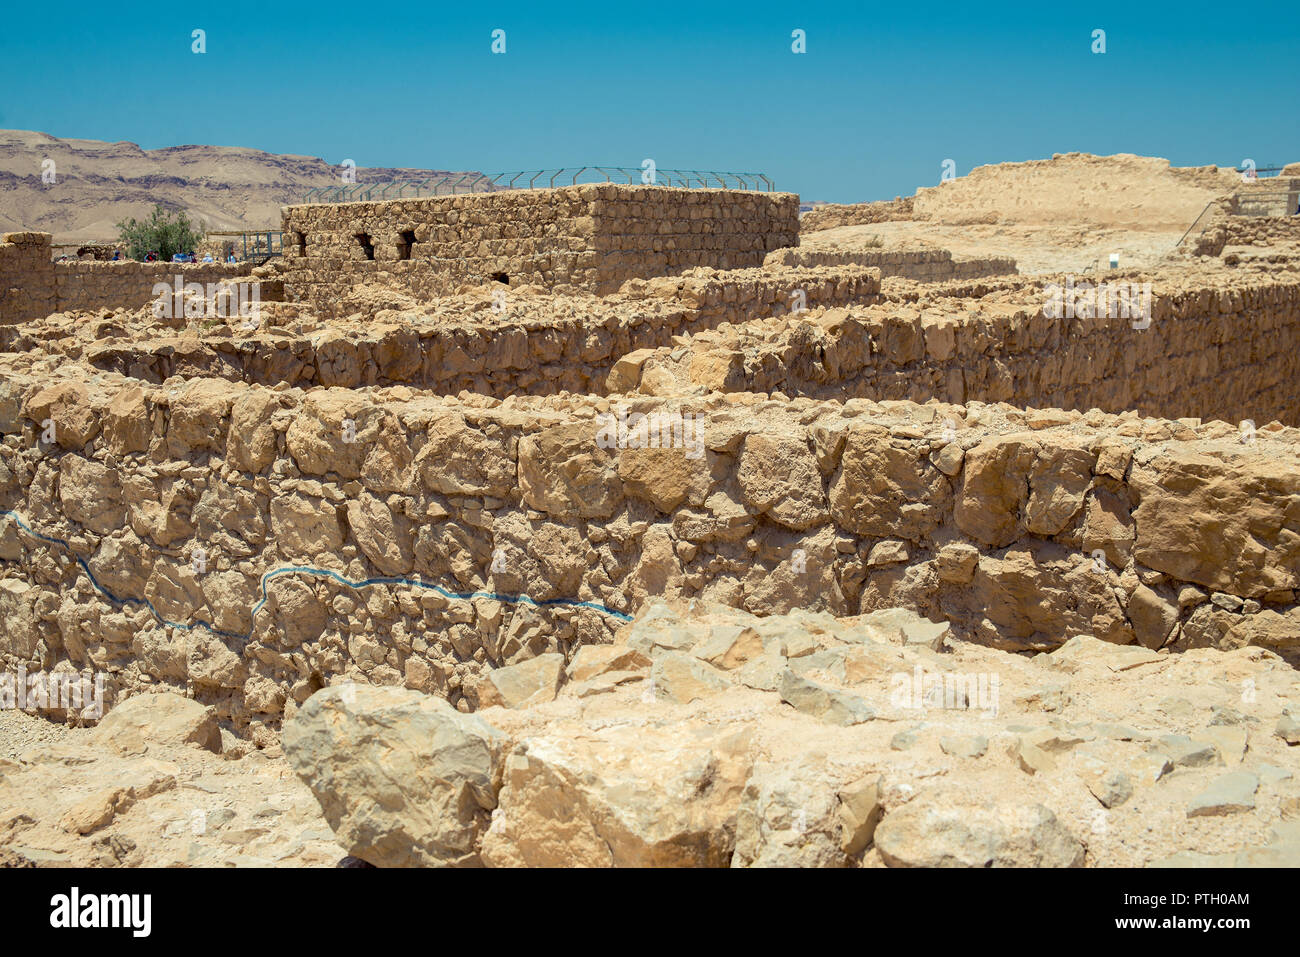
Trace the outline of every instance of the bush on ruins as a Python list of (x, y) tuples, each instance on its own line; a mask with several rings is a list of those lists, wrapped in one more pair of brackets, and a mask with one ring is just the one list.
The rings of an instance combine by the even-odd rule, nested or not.
[(142, 221), (132, 219), (117, 223), (120, 242), (126, 247), (129, 258), (143, 261), (152, 251), (160, 261), (172, 261), (177, 254), (191, 254), (203, 237), (201, 225), (197, 227), (183, 212), (168, 213), (161, 205), (156, 205), (149, 219)]

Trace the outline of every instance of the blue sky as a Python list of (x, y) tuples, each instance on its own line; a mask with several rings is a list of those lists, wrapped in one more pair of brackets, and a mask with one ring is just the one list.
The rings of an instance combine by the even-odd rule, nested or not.
[[(133, 141), (146, 148), (201, 142), (353, 160), (360, 166), (403, 166), (494, 171), (591, 164), (637, 166), (648, 156), (660, 167), (763, 172), (807, 200), (852, 201), (887, 198), (937, 183), (949, 157), (960, 175), (983, 163), (1041, 158), (1066, 151), (1160, 155), (1181, 166), (1300, 160), (1300, 6), (1246, 8), (1204, 3), (953, 4), (949, 3), (681, 3), (368, 3), (10, 4), (0, 33), (0, 126), (80, 138)], [(206, 29), (207, 53), (191, 53), (191, 30)], [(506, 54), (491, 54), (491, 31), (506, 30)], [(806, 31), (807, 53), (791, 52), (791, 31)], [(1106, 53), (1091, 53), (1093, 29), (1106, 30)]]

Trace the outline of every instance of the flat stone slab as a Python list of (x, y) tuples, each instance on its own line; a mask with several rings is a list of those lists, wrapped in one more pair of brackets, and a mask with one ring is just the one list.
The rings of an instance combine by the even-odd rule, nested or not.
[(1254, 773), (1242, 771), (1225, 774), (1217, 778), (1202, 792), (1189, 802), (1187, 812), (1188, 816), (1218, 816), (1252, 810), (1255, 806), (1255, 794), (1259, 785), (1259, 779)]

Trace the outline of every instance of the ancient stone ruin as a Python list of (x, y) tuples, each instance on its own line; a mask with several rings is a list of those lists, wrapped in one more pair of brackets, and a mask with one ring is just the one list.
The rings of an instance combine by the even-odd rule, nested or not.
[(798, 199), (796, 195), (715, 189), (691, 189), (602, 183), (551, 189), (532, 189), (408, 200), (291, 206), (284, 210), (285, 265), (296, 296), (319, 309), (357, 286), (383, 277), (384, 284), (426, 297), (446, 295), (465, 282), (574, 287), (596, 293), (615, 292), (625, 280), (678, 274), (693, 267), (734, 268), (762, 265), (766, 253), (798, 242)]
[[(0, 751), (0, 863), (333, 864), (346, 855), (377, 865), (1045, 866), (1300, 863), (1300, 394), (1300, 236), (1291, 217), (1242, 215), (1241, 189), (1217, 173), (1073, 154), (1046, 164), (1007, 164), (902, 201), (799, 212), (794, 194), (604, 184), (419, 199), (285, 207), (283, 258), (261, 266), (51, 262), (48, 234), (6, 233), (0, 260), (0, 672), (38, 676), (8, 708), (39, 714), (70, 761)], [(1098, 222), (1104, 196), (1078, 191), (1093, 245), (1053, 238), (1048, 185), (1100, 164), (1120, 190), (1139, 180), (1151, 229)], [(203, 785), (199, 805), (156, 767), (162, 760)], [(1101, 244), (1124, 242), (1120, 265), (1097, 267)], [(250, 793), (275, 821), (254, 823)], [(1006, 243), (1035, 248), (1030, 267)]]

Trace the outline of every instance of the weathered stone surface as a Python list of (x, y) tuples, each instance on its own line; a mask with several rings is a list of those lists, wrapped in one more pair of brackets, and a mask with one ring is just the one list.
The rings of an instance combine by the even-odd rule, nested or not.
[(284, 750), (290, 764), (311, 789), (338, 838), (350, 854), (377, 866), (464, 866), (478, 863), (478, 844), (498, 799), (506, 737), (480, 718), (458, 714), (445, 700), (402, 689), (347, 686), (326, 689), (311, 697), (284, 730)]
[(847, 867), (851, 856), (846, 846), (858, 853), (873, 833), (875, 808), (868, 793), (850, 790), (847, 809), (840, 796), (828, 789), (824, 770), (804, 762), (791, 766), (765, 764), (756, 766), (747, 784), (737, 817), (736, 844), (731, 863), (732, 867)]
[(1082, 845), (1046, 806), (1001, 798), (991, 800), (957, 792), (937, 790), (921, 794), (900, 808), (889, 811), (875, 831), (875, 842), (885, 863), (894, 867), (1075, 867), (1083, 865), (1085, 853)]
[[(830, 499), (831, 513), (841, 527), (856, 534), (918, 541), (939, 523), (938, 515), (948, 504), (951, 494), (947, 479), (930, 465), (918, 449), (896, 447), (886, 430), (867, 429), (849, 431), (842, 455), (840, 472), (831, 484)], [(911, 504), (924, 504), (920, 510), (910, 510), (904, 507)]]
[(136, 695), (112, 707), (96, 727), (92, 736), (97, 744), (121, 753), (143, 753), (153, 746), (194, 745), (215, 753), (221, 752), (221, 739), (215, 713), (210, 707), (172, 693)]
[(1178, 619), (1178, 608), (1177, 604), (1164, 598), (1154, 590), (1144, 585), (1139, 585), (1130, 598), (1129, 615), (1138, 642), (1145, 647), (1154, 650), (1163, 646)]
[(1142, 564), (1185, 581), (1242, 596), (1256, 597), (1274, 589), (1294, 588), (1300, 581), (1295, 570), (1300, 567), (1300, 535), (1289, 527), (1300, 486), (1300, 474), (1285, 463), (1264, 458), (1253, 458), (1249, 469), (1177, 444), (1149, 462), (1134, 464), (1131, 481), (1141, 501), (1133, 515), (1138, 531), (1133, 557)]
[(1187, 811), (1188, 817), (1207, 816), (1218, 816), (1252, 810), (1255, 806), (1255, 795), (1259, 785), (1259, 778), (1249, 771), (1230, 772), (1217, 778), (1208, 787), (1189, 802)]
[(972, 545), (965, 543), (958, 542), (947, 544), (940, 548), (935, 557), (935, 566), (940, 579), (953, 584), (968, 584), (973, 577), (979, 560), (979, 550)]
[(854, 694), (802, 677), (789, 669), (781, 677), (779, 689), (782, 700), (799, 711), (831, 724), (848, 726), (872, 720), (876, 713), (865, 700)]
[(962, 485), (953, 512), (954, 519), (963, 532), (980, 543), (996, 547), (1008, 545), (1017, 539), (1022, 520), (1022, 512), (1027, 503), (1030, 475), (1039, 450), (1038, 442), (1013, 436), (1000, 436), (983, 442), (966, 453)]
[(1283, 714), (1278, 720), (1274, 733), (1289, 745), (1300, 744), (1300, 721), (1292, 714)]
[(564, 656), (559, 654), (544, 654), (520, 663), (490, 670), (478, 686), (479, 706), (483, 708), (497, 706), (509, 708), (520, 708), (555, 699), (564, 675)]
[(670, 651), (656, 657), (651, 672), (654, 692), (657, 697), (681, 704), (686, 704), (727, 690), (734, 685), (724, 672), (689, 654)]
[(515, 462), (503, 435), (492, 436), (468, 426), (462, 416), (453, 415), (437, 418), (430, 424), (425, 445), (415, 458), (414, 466), (424, 486), (432, 491), (453, 495), (505, 495), (516, 483)]
[(611, 672), (649, 670), (652, 662), (649, 657), (636, 650), (620, 645), (586, 645), (578, 649), (567, 669), (567, 675), (570, 681), (583, 681)]
[(277, 435), (271, 420), (272, 415), (280, 406), (279, 397), (267, 390), (255, 389), (242, 392), (233, 401), (230, 414), (230, 428), (226, 445), (228, 455), (235, 466), (249, 472), (260, 472), (267, 468), (277, 455)]
[(38, 434), (44, 437), (52, 427), (53, 442), (65, 449), (80, 449), (98, 434), (100, 429), (99, 415), (91, 406), (89, 393), (85, 386), (78, 383), (66, 382), (45, 387), (30, 395), (23, 407), (22, 414), (39, 426)]
[(688, 501), (695, 505), (702, 505), (710, 485), (709, 464), (704, 454), (694, 457), (687, 448), (632, 448), (619, 451), (618, 472), (627, 495), (648, 500), (661, 512), (670, 514)]
[[(688, 725), (670, 728), (612, 727), (573, 736), (526, 739), (508, 756), (500, 798), (500, 808), (483, 840), (483, 861), (492, 866), (728, 866), (735, 850), (737, 815), (752, 765), (750, 731), (741, 728), (719, 729)], [(658, 783), (647, 788), (647, 773)]]
[(745, 439), (737, 470), (737, 481), (743, 493), (746, 504), (784, 526), (798, 530), (806, 529), (825, 520), (828, 514), (821, 476), (815, 457), (804, 440), (755, 433)]
[(554, 427), (521, 439), (519, 446), (519, 484), (524, 500), (535, 509), (560, 515), (587, 518), (606, 518), (612, 515), (622, 501), (623, 493), (613, 453), (597, 446), (594, 426), (574, 424)]

